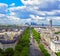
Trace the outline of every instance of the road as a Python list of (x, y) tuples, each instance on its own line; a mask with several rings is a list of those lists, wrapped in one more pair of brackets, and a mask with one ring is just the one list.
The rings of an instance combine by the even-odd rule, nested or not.
[(30, 37), (30, 56), (43, 56), (42, 52), (41, 52), (35, 39), (33, 37), (31, 32)]

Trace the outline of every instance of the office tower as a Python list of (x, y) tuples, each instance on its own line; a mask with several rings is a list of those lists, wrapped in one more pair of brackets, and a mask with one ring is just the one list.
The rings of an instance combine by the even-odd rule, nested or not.
[(50, 20), (50, 27), (52, 27), (52, 20)]

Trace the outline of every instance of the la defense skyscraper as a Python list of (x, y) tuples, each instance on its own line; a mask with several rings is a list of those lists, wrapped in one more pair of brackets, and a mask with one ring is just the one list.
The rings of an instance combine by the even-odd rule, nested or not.
[(52, 27), (52, 18), (50, 21), (50, 27)]

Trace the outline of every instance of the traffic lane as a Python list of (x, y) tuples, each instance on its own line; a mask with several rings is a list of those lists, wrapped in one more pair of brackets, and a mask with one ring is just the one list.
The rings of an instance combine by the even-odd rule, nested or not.
[(35, 53), (35, 56), (42, 56), (42, 52), (41, 54), (40, 50), (36, 49), (34, 49)]
[(37, 45), (36, 41), (32, 38), (31, 37), (30, 44), (30, 56), (43, 56), (43, 55), (38, 46)]
[(40, 52), (40, 50), (36, 47), (34, 45), (30, 45), (30, 56), (43, 56), (42, 52)]
[(34, 48), (33, 45), (30, 45), (30, 56), (35, 56)]

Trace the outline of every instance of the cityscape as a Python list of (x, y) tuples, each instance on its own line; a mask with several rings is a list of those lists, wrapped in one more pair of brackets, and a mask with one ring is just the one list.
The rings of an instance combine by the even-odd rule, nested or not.
[(0, 0), (0, 56), (60, 56), (60, 0)]

